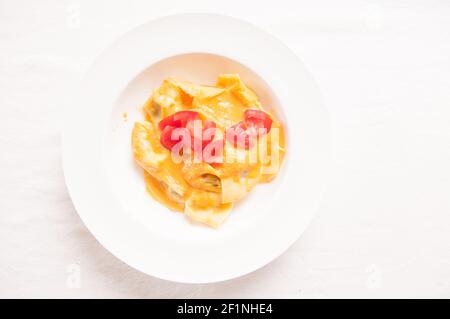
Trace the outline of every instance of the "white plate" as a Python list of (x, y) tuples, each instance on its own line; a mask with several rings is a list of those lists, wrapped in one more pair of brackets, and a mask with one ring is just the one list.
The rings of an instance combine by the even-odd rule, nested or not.
[[(167, 17), (149, 22), (127, 33), (110, 46), (98, 59), (87, 74), (78, 97), (68, 110), (63, 139), (63, 158), (65, 178), (74, 204), (82, 220), (102, 245), (127, 264), (150, 275), (169, 280), (190, 283), (216, 282), (241, 276), (262, 267), (284, 252), (303, 232), (318, 206), (329, 153), (327, 119), (321, 106), (317, 88), (301, 61), (278, 40), (246, 22), (223, 16), (204, 14), (186, 14)], [(218, 73), (239, 73), (243, 79), (259, 96), (264, 106), (274, 111), (284, 123), (287, 131), (287, 155), (280, 174), (272, 183), (259, 185), (247, 198), (237, 205), (224, 225), (218, 230), (193, 224), (182, 214), (172, 212), (152, 199), (146, 192), (142, 173), (131, 157), (130, 134), (135, 120), (142, 120), (140, 106), (165, 77), (173, 76), (200, 83), (213, 83)], [(126, 121), (123, 116), (124, 111), (129, 115)]]

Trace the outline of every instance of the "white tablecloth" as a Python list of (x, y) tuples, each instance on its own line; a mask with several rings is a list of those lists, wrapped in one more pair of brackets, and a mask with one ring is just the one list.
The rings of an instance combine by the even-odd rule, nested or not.
[[(0, 297), (183, 297), (281, 297), (294, 298), (317, 297), (450, 297), (450, 3), (446, 1), (254, 1), (110, 1), (29, 1), (3, 0), (0, 6)], [(264, 268), (244, 277), (217, 284), (195, 285), (178, 284), (153, 278), (130, 268), (101, 247), (81, 222), (67, 193), (61, 167), (60, 139), (62, 108), (73, 86), (98, 53), (119, 35), (149, 19), (169, 14), (198, 11), (221, 13), (243, 18), (263, 27), (286, 42), (306, 63), (321, 89), (330, 116), (333, 142), (333, 167), (328, 189), (318, 214), (302, 238), (284, 255)]]

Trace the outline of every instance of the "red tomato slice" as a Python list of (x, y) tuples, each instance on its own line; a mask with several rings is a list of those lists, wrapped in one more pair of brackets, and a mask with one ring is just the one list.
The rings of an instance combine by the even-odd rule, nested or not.
[(187, 123), (196, 119), (199, 117), (199, 113), (194, 111), (179, 111), (163, 119), (159, 122), (159, 127), (162, 131), (166, 126), (170, 126), (178, 128), (182, 127), (186, 127)]
[(241, 121), (227, 129), (226, 134), (227, 141), (235, 147), (239, 147), (241, 148), (248, 149), (254, 145), (255, 136), (247, 128), (244, 122)]
[[(187, 139), (190, 135), (190, 132), (185, 128), (181, 128), (170, 126), (165, 126), (161, 133), (160, 140), (160, 142), (166, 149), (171, 150), (177, 144), (181, 141), (183, 140), (183, 136), (180, 135), (183, 134)], [(179, 136), (172, 138), (172, 134), (175, 129), (179, 130), (181, 130), (176, 133), (180, 133)]]
[(254, 109), (247, 109), (244, 113), (244, 121), (247, 128), (254, 130), (257, 136), (261, 136), (266, 134), (270, 132), (272, 121), (270, 115), (262, 111)]

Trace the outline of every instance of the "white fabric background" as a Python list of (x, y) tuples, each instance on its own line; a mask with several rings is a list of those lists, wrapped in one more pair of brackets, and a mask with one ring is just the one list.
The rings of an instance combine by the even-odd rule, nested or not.
[[(122, 297), (126, 298), (213, 297), (450, 297), (450, 3), (446, 1), (283, 1), (147, 1), (32, 1), (0, 0), (0, 297)], [(101, 247), (83, 225), (73, 207), (65, 187), (61, 166), (60, 139), (62, 108), (66, 99), (70, 98), (71, 88), (99, 52), (122, 33), (152, 18), (181, 12), (213, 12), (231, 15), (249, 20), (279, 37), (303, 59), (318, 83), (330, 115), (333, 143), (333, 169), (322, 206), (313, 222), (301, 239), (284, 255), (264, 268), (244, 277), (218, 284), (190, 285), (172, 283), (150, 277), (128, 267)]]

